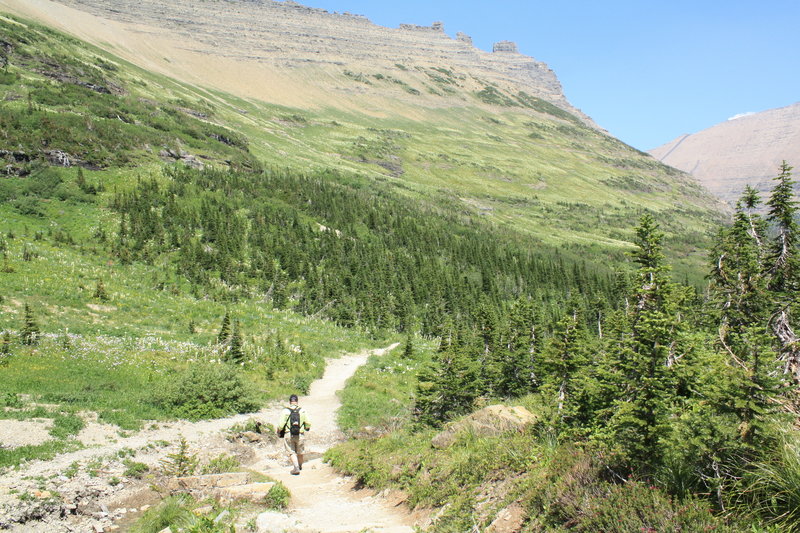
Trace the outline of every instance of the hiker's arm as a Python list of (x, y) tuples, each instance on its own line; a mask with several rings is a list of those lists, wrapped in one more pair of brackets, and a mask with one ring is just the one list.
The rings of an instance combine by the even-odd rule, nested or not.
[(289, 414), (287, 410), (284, 410), (284, 411), (281, 416), (280, 422), (279, 423), (276, 427), (276, 432), (280, 432), (280, 430), (286, 427), (289, 418)]
[(303, 411), (302, 414), (301, 423), (306, 431), (309, 431), (311, 427), (311, 424), (307, 414)]

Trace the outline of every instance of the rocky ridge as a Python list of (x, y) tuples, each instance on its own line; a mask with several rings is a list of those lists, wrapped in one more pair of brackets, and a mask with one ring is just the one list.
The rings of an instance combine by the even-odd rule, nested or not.
[(182, 38), (188, 51), (212, 57), (235, 59), (280, 69), (295, 69), (315, 64), (350, 68), (354, 65), (367, 65), (374, 68), (403, 66), (410, 69), (419, 66), (447, 66), (457, 72), (465, 72), (482, 83), (509, 86), (546, 100), (581, 117), (591, 124), (590, 119), (571, 106), (564, 96), (561, 85), (553, 71), (546, 64), (518, 52), (515, 43), (508, 41), (497, 42), (492, 53), (474, 48), (470, 36), (459, 32), (454, 39), (445, 34), (443, 22), (436, 22), (429, 26), (402, 24), (396, 29), (378, 26), (362, 16), (307, 7), (291, 1), (257, 0), (175, 0), (168, 2), (156, 0), (58, 0), (59, 3), (96, 16), (134, 26), (142, 38), (167, 35)]

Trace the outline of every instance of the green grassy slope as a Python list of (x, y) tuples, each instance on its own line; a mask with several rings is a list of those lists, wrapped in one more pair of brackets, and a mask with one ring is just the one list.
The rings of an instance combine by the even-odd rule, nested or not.
[[(102, 420), (129, 429), (138, 427), (142, 419), (209, 416), (258, 407), (260, 402), (304, 389), (323, 372), (325, 358), (377, 344), (358, 330), (339, 328), (326, 321), (276, 309), (261, 300), (200, 295), (162, 263), (124, 262), (109, 252), (120, 225), (119, 215), (108, 208), (113, 196), (152, 174), (160, 174), (163, 164), (193, 154), (195, 162), (249, 171), (260, 166), (242, 135), (212, 121), (214, 109), (208, 102), (180, 100), (188, 94), (176, 84), (157, 80), (95, 49), (42, 27), (2, 17), (0, 22), (4, 54), (0, 82), (0, 145), (5, 173), (0, 182), (0, 408), (3, 417), (57, 416), (80, 409), (96, 410)], [(219, 412), (201, 404), (180, 406), (174, 393), (189, 383), (187, 368), (220, 368), (229, 346), (216, 343), (225, 313), (237, 322), (245, 356), (237, 379), (244, 384), (239, 404), (225, 403)], [(0, 456), (0, 466), (12, 465), (26, 458), (41, 457), (70, 447), (63, 443)], [(36, 343), (25, 343), (26, 307), (32, 315)], [(38, 401), (51, 405), (44, 409), (30, 405)], [(71, 167), (61, 166), (66, 156)]]
[[(26, 22), (28, 28), (0, 19), (9, 35), (23, 35), (30, 43), (11, 46), (4, 98), (8, 107), (24, 108), (28, 95), (38, 109), (87, 118), (108, 129), (95, 136), (98, 155), (90, 156), (68, 141), (48, 145), (90, 163), (131, 165), (158, 160), (160, 151), (187, 152), (207, 161), (248, 168), (254, 164), (242, 149), (269, 163), (301, 169), (341, 168), (386, 181), (412, 197), (447, 203), (500, 224), (508, 225), (555, 246), (626, 249), (635, 222), (642, 212), (651, 211), (667, 232), (681, 274), (703, 260), (695, 255), (710, 228), (721, 222), (720, 206), (689, 177), (586, 125), (570, 113), (520, 91), (499, 88), (446, 66), (438, 68), (396, 65), (396, 69), (353, 72), (343, 65), (335, 80), (339, 85), (367, 91), (364, 97), (370, 108), (379, 107), (382, 115), (335, 107), (308, 109), (285, 108), (181, 83), (137, 68), (109, 54)], [(110, 138), (117, 142), (114, 162), (101, 153), (108, 151)], [(39, 82), (60, 87), (57, 96), (35, 84)], [(98, 87), (120, 94), (97, 93)], [(72, 121), (63, 128), (79, 129)]]
[[(262, 399), (305, 384), (321, 371), (321, 357), (376, 342), (357, 331), (339, 329), (326, 322), (271, 309), (260, 292), (239, 293), (222, 283), (199, 290), (174, 269), (175, 251), (151, 244), (159, 253), (127, 263), (112, 252), (120, 225), (120, 213), (109, 208), (116, 193), (130, 191), (150, 175), (162, 180), (161, 165), (177, 161), (249, 173), (262, 166), (291, 168), (293, 172), (337, 168), (343, 173), (323, 175), (351, 181), (356, 190), (378, 188), (390, 203), (394, 194), (424, 206), (419, 216), (437, 212), (465, 220), (460, 232), (477, 220), (487, 236), (496, 228), (524, 254), (526, 246), (545, 257), (557, 247), (576, 248), (566, 254), (590, 262), (622, 262), (634, 219), (644, 210), (654, 211), (672, 235), (673, 250), (686, 258), (684, 271), (697, 274), (697, 250), (711, 224), (719, 219), (709, 200), (692, 182), (543, 101), (493, 88), (474, 91), (415, 70), (403, 83), (380, 79), (377, 72), (362, 74), (413, 99), (423, 76), (457, 94), (462, 105), (424, 109), (411, 120), (406, 99), (402, 113), (386, 109), (386, 119), (338, 109), (288, 109), (188, 85), (143, 70), (100, 49), (31, 22), (1, 16), (2, 52), (0, 59), (0, 149), (7, 176), (0, 180), (0, 213), (3, 254), (0, 278), (0, 328), (12, 334), (2, 392), (52, 394), (50, 399), (112, 411), (128, 409), (131, 419), (174, 414), (169, 408), (142, 404), (139, 378), (125, 378), (121, 368), (153, 367), (151, 387), (159, 387), (192, 361), (220, 359), (214, 340), (226, 309), (239, 320), (250, 360), (245, 366), (248, 382), (258, 387)], [(24, 346), (18, 340), (26, 304), (31, 308), (44, 335), (38, 347)], [(88, 359), (76, 366), (80, 381), (58, 380), (76, 346)], [(299, 205), (291, 206), (311, 227), (328, 219)], [(283, 375), (280, 369), (302, 343), (304, 356)], [(479, 289), (481, 271), (474, 265), (464, 272)], [(342, 83), (363, 84), (354, 74), (341, 71)], [(118, 383), (104, 388), (93, 381)], [(447, 71), (442, 79), (463, 75)], [(101, 282), (107, 295), (97, 296)]]

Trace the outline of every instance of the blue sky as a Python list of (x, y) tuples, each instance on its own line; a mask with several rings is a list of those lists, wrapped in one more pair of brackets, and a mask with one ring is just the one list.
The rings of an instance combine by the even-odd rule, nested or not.
[(569, 101), (614, 135), (642, 151), (659, 146), (684, 133), (694, 133), (739, 114), (786, 106), (800, 101), (800, 3), (796, 0), (633, 0), (583, 1), (569, 0), (421, 1), (383, 2), (372, 0), (299, 0), (302, 4), (334, 11), (365, 15), (376, 24), (395, 28), (401, 23), (427, 25), (440, 20), (451, 37), (460, 30), (472, 36), (476, 47), (489, 51), (495, 41), (515, 40), (521, 52), (546, 63), (557, 73)]

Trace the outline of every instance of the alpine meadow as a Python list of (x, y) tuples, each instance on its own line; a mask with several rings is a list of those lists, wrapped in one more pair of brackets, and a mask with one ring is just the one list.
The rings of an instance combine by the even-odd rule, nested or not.
[[(0, 530), (33, 531), (111, 530), (193, 532), (267, 531), (262, 513), (292, 513), (293, 491), (253, 466), (280, 457), (272, 425), (258, 411), (293, 394), (307, 395), (337, 357), (396, 345), (360, 366), (340, 393), (336, 437), (312, 459), (401, 504), (419, 530), (435, 532), (644, 531), (800, 531), (800, 339), (800, 226), (792, 161), (781, 164), (766, 195), (748, 187), (732, 212), (690, 177), (613, 138), (567, 102), (553, 73), (504, 44), (474, 66), (440, 55), (335, 56), (320, 39), (320, 59), (282, 58), (263, 97), (179, 64), (197, 53), (175, 29), (176, 48), (148, 52), (114, 43), (105, 32), (90, 39), (88, 22), (107, 19), (142, 38), (178, 15), (152, 1), (0, 1), (0, 360)], [(168, 479), (235, 472), (272, 485), (263, 501), (245, 504), (177, 488)], [(224, 440), (233, 455), (203, 456), (202, 439), (153, 440), (101, 456), (91, 451), (163, 427), (192, 428), (230, 417)], [(271, 9), (288, 20), (280, 31), (313, 32), (306, 24), (341, 17), (287, 2), (229, 2), (246, 14)], [(219, 72), (238, 64), (243, 80), (255, 79), (269, 56), (251, 49), (247, 63), (231, 63), (231, 43), (219, 32)], [(400, 50), (407, 35), (474, 55), (464, 36), (452, 41), (435, 26), (397, 29)], [(69, 32), (31, 11), (41, 3), (83, 19), (80, 31)], [(147, 505), (112, 524), (109, 501), (147, 492)], [(201, 17), (219, 8), (215, 0), (198, 0), (197, 43), (214, 27)], [(73, 499), (59, 484), (81, 478), (102, 488)], [(42, 439), (8, 440), (16, 428), (45, 428)], [(341, 20), (379, 35), (384, 29), (349, 15)], [(107, 431), (104, 443), (84, 439), (88, 427)], [(46, 463), (66, 457), (69, 467), (45, 474)], [(540, 83), (513, 78), (525, 69), (537, 70)]]

